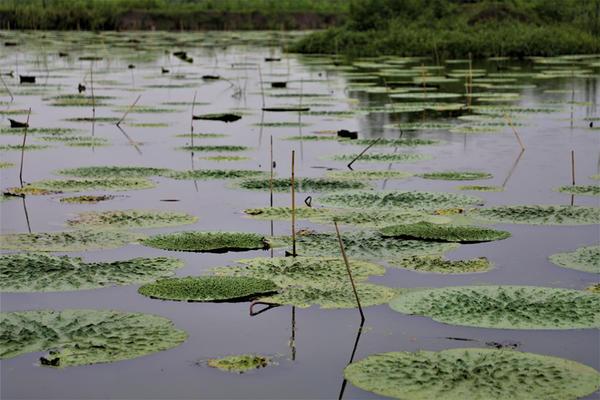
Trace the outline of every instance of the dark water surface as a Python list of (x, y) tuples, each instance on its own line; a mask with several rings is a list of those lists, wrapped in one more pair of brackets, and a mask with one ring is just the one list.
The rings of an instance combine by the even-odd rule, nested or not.
[[(87, 33), (29, 33), (0, 32), (3, 41), (18, 40), (19, 47), (0, 47), (0, 71), (14, 71), (15, 77), (4, 77), (16, 99), (12, 104), (6, 91), (2, 92), (0, 110), (32, 108), (31, 127), (68, 127), (82, 130), (77, 134), (109, 139), (111, 147), (68, 147), (59, 142), (44, 142), (31, 135), (27, 142), (51, 144), (53, 148), (25, 153), (24, 179), (29, 182), (57, 177), (52, 172), (64, 168), (98, 165), (135, 165), (179, 169), (230, 168), (269, 170), (269, 137), (273, 137), (277, 176), (289, 177), (291, 150), (297, 151), (296, 175), (302, 177), (325, 175), (325, 167), (344, 170), (346, 162), (327, 160), (329, 155), (358, 152), (364, 147), (332, 141), (281, 141), (284, 136), (313, 135), (315, 131), (344, 129), (359, 130), (361, 138), (398, 137), (401, 131), (387, 126), (401, 121), (465, 123), (446, 113), (359, 114), (349, 117), (302, 115), (303, 127), (256, 127), (260, 121), (298, 122), (297, 113), (260, 113), (262, 101), (257, 63), (265, 81), (288, 80), (288, 89), (266, 89), (266, 105), (297, 105), (301, 97), (273, 97), (276, 93), (303, 94), (301, 101), (313, 110), (351, 110), (388, 103), (387, 95), (353, 91), (348, 72), (326, 60), (281, 53), (285, 37), (275, 34), (190, 34), (140, 33), (95, 35)], [(39, 352), (1, 361), (1, 398), (82, 399), (86, 398), (187, 399), (322, 399), (337, 398), (343, 381), (343, 369), (351, 356), (360, 320), (357, 310), (296, 309), (293, 323), (291, 306), (278, 307), (253, 318), (248, 315), (248, 303), (188, 303), (157, 301), (137, 294), (136, 285), (71, 292), (1, 294), (1, 311), (83, 308), (142, 312), (165, 316), (190, 335), (180, 347), (127, 361), (61, 369), (38, 367)], [(599, 69), (575, 63), (575, 68), (593, 70), (560, 77), (545, 77), (543, 71), (571, 67), (571, 63), (551, 64), (530, 61), (485, 61), (474, 65), (489, 74), (523, 72), (531, 75), (504, 84), (526, 84), (535, 86), (501, 91), (520, 94), (513, 102), (483, 103), (553, 110), (546, 112), (512, 114), (527, 151), (519, 158), (520, 147), (508, 125), (489, 133), (452, 133), (447, 130), (406, 131), (403, 136), (444, 140), (438, 145), (396, 150), (432, 155), (432, 160), (409, 163), (355, 163), (355, 169), (391, 169), (417, 173), (448, 170), (482, 170), (493, 174), (493, 180), (467, 182), (437, 181), (418, 178), (372, 182), (375, 188), (459, 192), (456, 187), (464, 184), (505, 185), (505, 191), (497, 193), (470, 193), (484, 198), (487, 205), (516, 204), (570, 204), (571, 196), (552, 189), (571, 183), (571, 150), (575, 151), (577, 184), (595, 184), (589, 176), (600, 173), (600, 130), (589, 128), (589, 118), (598, 118)], [(558, 267), (548, 261), (547, 256), (600, 242), (599, 226), (497, 225), (513, 234), (510, 239), (489, 243), (465, 245), (447, 255), (451, 258), (488, 257), (496, 267), (487, 273), (448, 276), (393, 269), (371, 281), (394, 287), (437, 287), (474, 284), (516, 284), (582, 289), (599, 281), (594, 274)], [(195, 225), (142, 230), (147, 233), (187, 230), (216, 230), (270, 233), (270, 222), (244, 217), (243, 209), (269, 206), (269, 193), (240, 190), (228, 181), (180, 181), (164, 178), (150, 178), (158, 184), (155, 189), (123, 192), (124, 196), (94, 205), (60, 204), (58, 196), (27, 196), (25, 203), (31, 231), (60, 231), (71, 214), (83, 211), (139, 208), (184, 211), (200, 217)], [(423, 317), (402, 315), (383, 305), (365, 309), (366, 323), (357, 348), (355, 360), (377, 352), (424, 350), (485, 346), (484, 342), (518, 342), (522, 351), (562, 357), (600, 369), (600, 338), (598, 330), (502, 330), (445, 325)], [(175, 109), (167, 113), (130, 113), (122, 128), (138, 148), (113, 124), (66, 122), (67, 117), (91, 117), (91, 107), (54, 107), (48, 97), (75, 93), (78, 82), (90, 82), (90, 62), (77, 60), (81, 55), (98, 55), (104, 60), (94, 62), (95, 95), (115, 97), (96, 110), (97, 117), (122, 117), (123, 111), (140, 94), (139, 106)], [(250, 146), (250, 151), (230, 154), (251, 157), (248, 161), (216, 162), (199, 158), (212, 154), (191, 153), (174, 149), (190, 141), (174, 135), (189, 133), (191, 105), (163, 105), (167, 102), (190, 102), (197, 90), (196, 114), (242, 110), (243, 119), (232, 124), (196, 120), (193, 131), (228, 134), (225, 138), (195, 139), (195, 145), (229, 144)], [(197, 275), (240, 258), (270, 255), (261, 251), (222, 254), (174, 253), (137, 245), (116, 249), (67, 254), (92, 261), (171, 255), (185, 260), (186, 264), (176, 275)], [(278, 365), (239, 375), (211, 369), (202, 362), (209, 358), (254, 352), (274, 357)], [(28, 232), (23, 200), (18, 199), (1, 202), (1, 233)], [(1, 170), (2, 188), (18, 186), (19, 151), (0, 152), (1, 160), (16, 166)], [(379, 397), (347, 384), (344, 398), (375, 398)], [(17, 74), (35, 74), (39, 81), (29, 88), (18, 84)], [(575, 196), (575, 205), (599, 206), (597, 197)], [(421, 65), (435, 65), (435, 60), (416, 60), (396, 67), (399, 71)], [(182, 48), (195, 60), (191, 65), (168, 54)], [(290, 222), (274, 221), (275, 234), (290, 234)], [(440, 91), (464, 92), (464, 81), (440, 87)], [(289, 206), (289, 193), (275, 194), (275, 206)], [(20, 136), (0, 135), (0, 144), (21, 144)], [(300, 221), (297, 226), (330, 231), (333, 227)], [(228, 79), (209, 83), (200, 78), (206, 74), (218, 74)], [(8, 126), (7, 117), (25, 120), (26, 116), (0, 115), (0, 126)], [(469, 64), (441, 64), (445, 69), (437, 76)], [(166, 123), (161, 127), (135, 127), (131, 123)], [(264, 57), (282, 56), (281, 62), (264, 62)], [(298, 205), (308, 194), (318, 199), (319, 193), (298, 194)], [(477, 341), (454, 341), (446, 337), (469, 338)], [(69, 52), (69, 57), (58, 57), (59, 50)], [(170, 74), (161, 74), (160, 67), (170, 68)], [(182, 87), (150, 87), (157, 85), (177, 85)], [(466, 102), (464, 96), (450, 101)], [(376, 152), (394, 152), (382, 147)]]

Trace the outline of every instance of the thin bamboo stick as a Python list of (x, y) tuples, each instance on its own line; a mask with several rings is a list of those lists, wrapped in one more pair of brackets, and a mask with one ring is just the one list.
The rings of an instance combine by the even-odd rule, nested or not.
[(136, 99), (129, 107), (126, 111), (122, 118), (115, 124), (118, 126), (119, 126), (121, 122), (125, 119), (128, 114), (133, 108), (137, 103), (141, 97), (141, 95), (138, 95), (138, 96)]
[(506, 114), (504, 116), (516, 137), (522, 150), (525, 150), (525, 146), (524, 146), (522, 141), (508, 113), (504, 113)]
[(356, 161), (367, 151), (380, 140), (381, 140), (381, 136), (380, 138), (378, 138), (371, 143), (352, 160), (347, 166), (350, 170), (353, 170), (351, 166)]
[(291, 187), (292, 209), (292, 245), (293, 243), (292, 252), (292, 256), (295, 257), (296, 255), (296, 233), (295, 224), (296, 220), (295, 199), (295, 152), (296, 151), (292, 150), (291, 167)]
[(344, 246), (336, 220), (334, 222), (342, 256), (346, 266), (348, 274), (352, 287), (357, 303), (358, 307), (361, 317), (361, 321), (364, 322), (365, 320), (364, 314), (361, 305), (359, 297), (356, 288), (347, 257)]
[(26, 142), (27, 132), (29, 126), (29, 122), (30, 118), (31, 108), (29, 108), (25, 127), (24, 132), (21, 150), (20, 168), (19, 177), (21, 187), (23, 187), (23, 179), (22, 179), (24, 160), (24, 155)]

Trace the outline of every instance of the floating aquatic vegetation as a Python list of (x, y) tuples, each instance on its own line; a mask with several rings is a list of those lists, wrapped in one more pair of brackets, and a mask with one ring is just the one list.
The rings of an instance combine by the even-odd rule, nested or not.
[(414, 175), (411, 173), (403, 171), (387, 170), (354, 170), (352, 171), (333, 171), (327, 172), (326, 177), (333, 179), (340, 179), (363, 180), (376, 180), (399, 179), (404, 179)]
[(45, 136), (38, 138), (41, 140), (55, 142), (62, 142), (68, 146), (79, 147), (106, 146), (110, 144), (109, 140), (100, 137), (82, 136)]
[(381, 138), (376, 142), (372, 139), (341, 140), (340, 143), (347, 144), (353, 144), (357, 145), (366, 146), (371, 144), (375, 147), (381, 146), (390, 147), (413, 147), (425, 145), (432, 145), (442, 143), (438, 140), (431, 139), (411, 138), (399, 138), (393, 139), (385, 138)]
[(121, 191), (147, 189), (155, 187), (154, 183), (148, 179), (142, 178), (80, 178), (78, 179), (48, 180), (33, 182), (22, 187), (11, 188), (6, 191), (12, 194), (19, 194), (42, 195), (50, 193), (75, 192), (90, 190), (110, 190)]
[(180, 180), (189, 180), (220, 179), (236, 179), (254, 177), (264, 175), (266, 172), (254, 170), (231, 170), (209, 169), (205, 169), (203, 170), (175, 171), (170, 171), (163, 175), (167, 177)]
[[(325, 287), (288, 287), (284, 289), (278, 294), (260, 299), (262, 301), (270, 303), (291, 305), (302, 308), (307, 308), (314, 304), (318, 305), (323, 309), (330, 309), (353, 308), (357, 308), (356, 298), (353, 292), (351, 285), (347, 284), (339, 285), (328, 285)], [(366, 307), (376, 305), (383, 304), (387, 302), (399, 293), (395, 290), (385, 286), (361, 282), (356, 284), (356, 288), (362, 307)]]
[(571, 186), (563, 186), (558, 188), (557, 191), (564, 193), (567, 193), (575, 195), (599, 196), (600, 196), (600, 185), (573, 185)]
[(251, 149), (247, 146), (227, 145), (209, 145), (193, 146), (184, 146), (176, 148), (180, 150), (198, 152), (230, 152), (245, 151)]
[(463, 260), (446, 260), (439, 256), (421, 256), (418, 255), (392, 261), (391, 265), (420, 272), (428, 272), (448, 274), (456, 274), (469, 273), (486, 272), (492, 268), (492, 263), (485, 257)]
[(117, 109), (113, 110), (113, 112), (125, 112), (129, 111), (129, 113), (134, 114), (142, 113), (145, 114), (166, 113), (170, 113), (179, 112), (179, 110), (170, 108), (164, 108), (145, 106), (136, 106), (132, 108), (128, 106), (124, 106)]
[[(44, 149), (50, 148), (52, 146), (45, 145), (31, 144), (27, 144), (24, 146), (24, 150), (27, 151), (43, 150)], [(22, 145), (0, 145), (0, 151), (21, 151), (23, 147)]]
[(72, 117), (74, 118), (69, 118), (65, 119), (65, 121), (72, 122), (83, 122), (87, 123), (91, 122), (106, 123), (114, 124), (120, 121), (120, 118), (116, 117)]
[(481, 198), (469, 195), (440, 192), (412, 191), (357, 191), (353, 192), (328, 194), (318, 198), (319, 202), (325, 205), (347, 208), (389, 208), (432, 209), (463, 207), (484, 203)]
[(133, 242), (139, 238), (139, 235), (123, 231), (104, 231), (77, 230), (73, 231), (53, 232), (24, 233), (6, 234), (0, 235), (0, 249), (10, 250), (33, 251), (85, 251), (116, 248), (121, 247)]
[(80, 106), (78, 107), (106, 106), (106, 100), (115, 99), (110, 96), (89, 96), (81, 94), (65, 94), (65, 95), (52, 96), (50, 106), (65, 107)]
[(600, 297), (584, 291), (566, 289), (529, 286), (461, 286), (436, 289), (427, 289), (407, 292), (401, 295), (390, 302), (390, 307), (396, 311), (407, 314), (426, 316), (436, 321), (450, 324), (501, 329), (574, 329), (600, 327)]
[[(206, 139), (221, 138), (226, 137), (229, 135), (218, 133), (194, 133), (193, 136), (196, 139)], [(193, 134), (187, 133), (185, 134), (178, 134), (174, 136), (176, 137), (187, 138), (191, 138)]]
[(549, 258), (551, 262), (562, 267), (569, 268), (592, 273), (600, 273), (600, 246), (590, 246), (586, 247), (582, 247), (572, 252), (568, 252), (553, 254)]
[(0, 115), (26, 115), (29, 113), (29, 109), (14, 109), (10, 110), (0, 110)]
[(64, 197), (60, 199), (61, 204), (62, 203), (89, 204), (95, 204), (100, 202), (114, 199), (117, 196), (111, 195), (100, 195), (96, 196), (92, 195), (84, 195), (82, 196)]
[(0, 326), (3, 333), (0, 337), (0, 358), (5, 359), (28, 353), (48, 350), (49, 354), (40, 358), (41, 365), (60, 367), (65, 367), (119, 361), (138, 357), (148, 354), (169, 349), (177, 346), (186, 340), (187, 334), (183, 331), (175, 328), (170, 320), (155, 315), (107, 310), (65, 310), (61, 311), (41, 310), (37, 311), (11, 312), (0, 313)]
[(98, 211), (85, 212), (77, 214), (77, 217), (68, 220), (67, 225), (75, 227), (104, 228), (143, 228), (173, 226), (191, 224), (195, 223), (199, 218), (182, 212), (151, 210), (142, 210), (132, 209), (130, 210)]
[(345, 378), (354, 386), (384, 396), (407, 400), (433, 399), (437, 398), (442, 399), (455, 400), (468, 398), (508, 400), (545, 399), (576, 399), (595, 392), (598, 388), (600, 375), (595, 369), (579, 363), (561, 358), (509, 350), (469, 348), (458, 348), (434, 352), (428, 351), (406, 352), (393, 352), (371, 355), (346, 367), (344, 371)]
[(477, 209), (472, 210), (467, 214), (474, 219), (496, 223), (532, 224), (543, 225), (573, 225), (596, 224), (600, 223), (600, 208), (594, 207), (553, 205), (549, 206), (539, 205), (516, 205), (514, 206), (501, 206)]
[[(274, 258), (259, 258), (236, 260), (244, 266), (235, 266), (219, 267), (212, 270), (217, 276), (244, 276), (270, 280), (280, 287), (292, 286), (315, 287), (322, 287), (334, 284), (350, 284), (345, 263), (340, 257), (331, 258), (323, 257), (278, 257)], [(353, 277), (356, 281), (366, 280), (369, 276), (385, 274), (385, 268), (378, 265), (363, 261), (349, 260)]]
[[(433, 158), (431, 155), (425, 154), (403, 153), (367, 153), (360, 156), (359, 161), (364, 162), (413, 162), (425, 160), (429, 160)], [(342, 161), (351, 161), (357, 158), (359, 154), (338, 154), (328, 158), (335, 160)]]
[[(408, 93), (394, 93), (389, 95), (390, 98), (395, 99), (417, 99), (421, 100), (442, 99), (448, 99), (459, 98), (464, 94), (457, 93), (427, 92), (410, 92)], [(431, 83), (431, 77), (429, 81)], [(417, 83), (421, 83), (419, 82), (415, 81)]]
[(226, 161), (224, 162), (231, 161), (244, 161), (251, 160), (251, 158), (250, 157), (240, 156), (209, 156), (205, 157), (200, 157), (200, 159), (202, 159), (212, 161), (221, 162)]
[(443, 171), (441, 172), (433, 172), (420, 174), (416, 175), (426, 179), (439, 180), (471, 180), (490, 179), (493, 177), (490, 173), (475, 171)]
[(386, 237), (396, 237), (414, 239), (431, 240), (449, 242), (472, 243), (498, 240), (502, 240), (511, 236), (510, 232), (473, 226), (453, 225), (441, 225), (428, 222), (419, 222), (414, 224), (405, 224), (388, 226), (380, 229), (379, 232)]
[(219, 301), (237, 301), (248, 300), (263, 295), (276, 292), (278, 288), (273, 282), (267, 280), (248, 277), (210, 276), (189, 276), (191, 277), (171, 278), (162, 279), (152, 283), (143, 285), (137, 291), (144, 296), (166, 300), (210, 302)]
[(294, 141), (337, 141), (338, 137), (337, 136), (329, 135), (303, 135), (301, 136), (287, 136), (283, 138), (283, 140)]
[(500, 192), (504, 191), (504, 187), (500, 186), (495, 186), (475, 185), (465, 185), (457, 187), (458, 190), (472, 191), (493, 192)]
[(213, 368), (216, 368), (223, 371), (241, 373), (247, 372), (253, 370), (267, 367), (272, 362), (271, 358), (253, 354), (246, 354), (242, 355), (236, 355), (219, 358), (215, 358), (207, 360), (207, 365)]
[[(320, 192), (359, 189), (364, 189), (369, 186), (363, 182), (344, 179), (318, 178), (297, 178), (294, 182), (295, 189), (300, 192)], [(253, 190), (269, 190), (271, 186), (271, 180), (267, 178), (257, 178), (255, 179), (248, 179), (238, 182), (241, 188)], [(287, 178), (274, 178), (272, 182), (273, 191), (280, 192), (289, 191), (291, 188), (291, 181)]]
[(590, 286), (585, 289), (586, 290), (595, 294), (600, 294), (600, 283), (598, 283)]
[(455, 125), (449, 123), (429, 122), (406, 122), (402, 123), (399, 123), (391, 125), (389, 127), (404, 130), (446, 130), (451, 128)]
[(464, 124), (460, 124), (449, 130), (452, 133), (460, 134), (483, 133), (495, 133), (501, 131), (501, 126), (492, 126), (480, 124), (470, 124), (472, 125)]
[(9, 162), (0, 162), (0, 169), (10, 168), (14, 166), (14, 164)]
[(169, 123), (157, 122), (129, 122), (128, 121), (127, 126), (133, 127), (146, 128), (164, 128), (169, 126)]
[(151, 282), (160, 277), (172, 275), (175, 269), (182, 267), (184, 263), (178, 259), (162, 257), (152, 258), (136, 258), (127, 260), (110, 262), (85, 262), (80, 258), (71, 258), (67, 256), (54, 256), (37, 253), (23, 253), (19, 254), (6, 254), (0, 255), (0, 291), (7, 292), (40, 292), (63, 291), (93, 289), (113, 285), (124, 285)]
[(233, 232), (211, 232), (189, 231), (155, 235), (144, 239), (140, 242), (148, 246), (167, 250), (180, 251), (207, 252), (213, 252), (220, 253), (230, 251), (242, 251), (260, 249), (264, 249), (268, 246), (264, 237), (255, 233)]
[(138, 178), (154, 176), (166, 174), (170, 171), (169, 169), (161, 168), (134, 166), (88, 166), (68, 169), (64, 169), (54, 172), (57, 174), (85, 178), (115, 178), (119, 177), (126, 178)]
[(271, 127), (278, 127), (282, 128), (293, 127), (305, 127), (310, 126), (310, 124), (305, 122), (304, 122), (285, 121), (287, 122), (263, 122), (254, 124), (254, 126)]
[[(448, 251), (456, 249), (459, 245), (455, 243), (432, 242), (416, 240), (402, 240), (383, 236), (377, 232), (369, 231), (352, 231), (343, 233), (342, 238), (348, 256), (360, 259), (372, 259), (376, 260), (391, 259), (413, 255), (438, 255)], [(340, 251), (339, 244), (336, 234), (332, 233), (299, 232), (296, 236), (296, 247), (298, 255), (307, 256), (338, 256)], [(291, 246), (292, 242), (291, 237), (284, 236), (270, 239), (271, 247), (286, 246)]]
[[(69, 135), (78, 132), (78, 130), (69, 128), (35, 128), (31, 127), (27, 129), (27, 135), (49, 135), (54, 136)], [(23, 128), (10, 128), (0, 127), (0, 135), (6, 135), (4, 134), (12, 135), (23, 136), (25, 129)]]

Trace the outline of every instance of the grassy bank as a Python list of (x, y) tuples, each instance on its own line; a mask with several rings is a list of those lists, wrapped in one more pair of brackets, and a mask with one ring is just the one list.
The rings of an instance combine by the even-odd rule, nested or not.
[(350, 9), (346, 0), (0, 0), (0, 29), (101, 30), (144, 29), (183, 30), (222, 29), (312, 29), (329, 27), (341, 23)]
[(427, 56), (438, 58), (463, 58), (471, 54), (475, 57), (504, 56), (518, 57), (539, 55), (546, 56), (565, 54), (600, 53), (600, 0), (545, 0), (481, 1), (439, 0), (355, 0), (351, 5), (349, 21), (342, 26), (308, 35), (289, 49), (295, 52), (341, 54), (352, 56), (404, 55)]

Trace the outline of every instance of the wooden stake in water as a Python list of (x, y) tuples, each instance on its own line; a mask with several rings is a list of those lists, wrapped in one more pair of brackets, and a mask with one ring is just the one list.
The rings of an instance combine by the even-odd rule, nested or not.
[(296, 255), (296, 235), (295, 222), (296, 218), (295, 201), (295, 152), (296, 151), (292, 150), (291, 165), (291, 187), (292, 209), (292, 216), (291, 214), (292, 220), (292, 256), (295, 257)]
[(273, 137), (271, 134), (270, 139), (270, 179), (269, 183), (270, 189), (270, 207), (273, 207), (273, 184), (274, 170), (273, 149)]
[(260, 65), (258, 65), (259, 78), (260, 86), (262, 101), (262, 108), (266, 107), (265, 106), (264, 88), (262, 74)]
[(119, 126), (121, 122), (125, 119), (128, 114), (133, 108), (137, 103), (141, 97), (141, 95), (138, 95), (138, 96), (136, 99), (129, 107), (126, 111), (122, 118), (115, 124), (118, 126)]
[(351, 271), (349, 263), (347, 257), (342, 239), (340, 233), (337, 223), (337, 221), (334, 221), (335, 228), (339, 243), (342, 256), (346, 266), (348, 275), (351, 283), (361, 317), (361, 323), (365, 321), (364, 313), (363, 312), (358, 294), (356, 288)]
[(508, 113), (504, 113), (506, 114), (504, 116), (516, 137), (522, 150), (525, 150), (525, 148), (521, 139), (514, 125), (513, 124), (512, 120)]
[(29, 108), (26, 123), (24, 130), (24, 132), (21, 150), (20, 170), (19, 174), (19, 178), (21, 187), (23, 187), (23, 179), (22, 179), (24, 160), (24, 156), (26, 141), (27, 131), (29, 126), (29, 122), (30, 118), (31, 108)]
[(380, 140), (381, 140), (381, 136), (380, 138), (378, 138), (371, 143), (352, 160), (347, 166), (350, 170), (354, 170), (352, 168), (352, 164), (356, 161), (367, 151)]
[(574, 187), (576, 183), (575, 176), (575, 155), (574, 150), (571, 150), (571, 160), (572, 184)]
[(192, 103), (191, 114), (191, 124), (190, 128), (191, 136), (191, 146), (194, 146), (194, 132), (193, 128), (194, 116), (195, 102), (197, 95), (197, 91), (195, 91)]
[(92, 107), (94, 119), (95, 119), (95, 99), (93, 81), (93, 60), (90, 64), (90, 75), (91, 91), (92, 103)]

